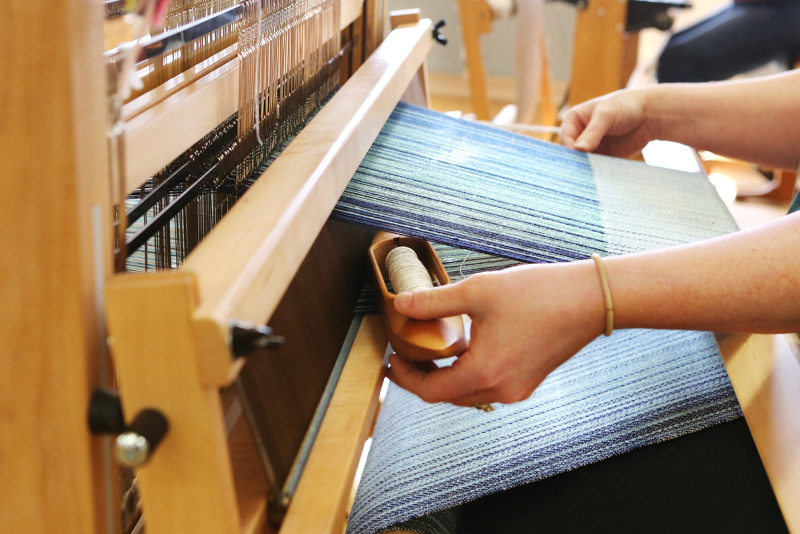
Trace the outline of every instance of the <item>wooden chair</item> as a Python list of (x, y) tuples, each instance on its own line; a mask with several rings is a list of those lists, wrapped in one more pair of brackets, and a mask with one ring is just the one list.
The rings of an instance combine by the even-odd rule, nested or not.
[[(485, 72), (480, 44), (480, 36), (490, 32), (492, 22), (496, 17), (487, 0), (459, 0), (459, 14), (466, 57), (472, 106), (478, 120), (490, 120), (490, 115)], [(518, 40), (518, 48), (523, 45), (534, 49), (538, 56), (530, 59), (528, 63), (538, 62), (538, 73), (533, 73), (527, 85), (531, 87), (538, 87), (538, 94), (527, 96), (534, 101), (531, 107), (538, 108), (539, 124), (554, 125), (556, 121), (556, 109), (552, 102), (551, 82), (547, 57), (545, 37), (543, 31), (534, 31), (534, 41)], [(519, 99), (526, 98), (526, 95), (518, 95)], [(521, 73), (517, 76), (523, 76), (527, 73)]]

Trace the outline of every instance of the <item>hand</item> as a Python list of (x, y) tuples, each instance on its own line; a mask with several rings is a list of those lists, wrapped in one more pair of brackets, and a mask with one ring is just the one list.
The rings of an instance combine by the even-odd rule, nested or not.
[(394, 306), (400, 313), (416, 319), (428, 319), (466, 314), (472, 318), (470, 343), (466, 351), (449, 367), (431, 370), (430, 366), (418, 365), (394, 354), (390, 359), (389, 379), (428, 402), (449, 402), (463, 407), (494, 402), (509, 403), (528, 398), (547, 375), (603, 331), (605, 323), (605, 310), (601, 286), (593, 263), (589, 260), (565, 264), (533, 265), (517, 267), (493, 273), (478, 274), (458, 283), (397, 295)]
[(595, 152), (601, 154), (620, 157), (628, 157), (640, 151), (648, 142), (658, 138), (657, 121), (647, 117), (646, 107), (648, 91), (638, 90), (618, 91), (605, 96), (588, 101), (572, 108), (564, 120), (561, 130), (561, 143), (568, 147), (587, 152)]

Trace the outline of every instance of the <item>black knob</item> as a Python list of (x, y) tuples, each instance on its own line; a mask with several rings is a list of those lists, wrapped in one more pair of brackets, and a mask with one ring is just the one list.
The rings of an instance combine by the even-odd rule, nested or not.
[(443, 35), (439, 30), (447, 24), (444, 20), (439, 20), (434, 26), (432, 30), (434, 40), (438, 43), (444, 46), (448, 43), (447, 37)]
[(91, 397), (88, 412), (88, 423), (91, 433), (96, 434), (117, 434), (123, 432), (125, 428), (124, 418), (119, 394), (113, 390), (99, 388), (94, 390)]
[(273, 348), (282, 346), (285, 341), (283, 336), (273, 334), (271, 328), (266, 326), (237, 321), (231, 324), (231, 351), (235, 357), (241, 357), (249, 355), (258, 350)]
[(670, 30), (674, 22), (674, 19), (669, 13), (665, 12), (660, 12), (653, 15), (653, 25), (658, 29), (662, 31)]
[(169, 426), (167, 419), (162, 413), (154, 409), (143, 409), (136, 417), (127, 430), (118, 436), (113, 447), (113, 455), (119, 463), (128, 467), (137, 467), (146, 463), (168, 432)]

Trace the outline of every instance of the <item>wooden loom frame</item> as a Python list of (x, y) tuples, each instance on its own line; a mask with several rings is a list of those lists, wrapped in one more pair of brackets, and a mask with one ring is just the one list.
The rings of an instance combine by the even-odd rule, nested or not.
[[(336, 156), (321, 155), (323, 166), (311, 171), (301, 183), (264, 185), (231, 213), (221, 233), (214, 232), (177, 274), (111, 277), (111, 196), (107, 147), (99, 1), (77, 0), (43, 4), (21, 0), (11, 0), (1, 10), (8, 24), (0, 39), (10, 61), (11, 82), (0, 85), (4, 122), (0, 139), (8, 175), (2, 181), (2, 272), (4, 312), (0, 332), (3, 347), (0, 456), (2, 470), (0, 532), (91, 534), (114, 530), (107, 511), (109, 462), (102, 439), (89, 434), (85, 417), (91, 390), (106, 380), (103, 285), (108, 281), (108, 307), (128, 418), (142, 405), (162, 402), (178, 424), (143, 472), (142, 485), (152, 532), (251, 532), (263, 526), (264, 502), (245, 487), (233, 496), (238, 482), (220, 427), (219, 409), (211, 394), (236, 371), (228, 356), (222, 326), (229, 317), (262, 319), (272, 307), (324, 218), (380, 127), (430, 46), (430, 23), (425, 21), (390, 36), (350, 86), (367, 96), (329, 108), (327, 120), (345, 128), (307, 133), (306, 148), (323, 141), (344, 149)], [(800, 532), (800, 413), (797, 409), (800, 375), (797, 346), (791, 336), (717, 336), (725, 362), (789, 528)], [(340, 532), (344, 521), (344, 496), (375, 406), (385, 339), (378, 321), (367, 317), (362, 328), (282, 532)], [(262, 200), (275, 207), (281, 198), (287, 202), (259, 236), (238, 236), (236, 229), (249, 224)], [(226, 282), (215, 256), (231, 249), (235, 283)], [(170, 354), (170, 362), (135, 360), (135, 349)], [(163, 316), (173, 324), (168, 339), (139, 340), (144, 327), (151, 339), (166, 328), (157, 319)], [(272, 172), (298, 174), (296, 163), (286, 160)], [(176, 489), (163, 504), (151, 501), (168, 487)], [(322, 181), (322, 167), (333, 173), (335, 186)], [(200, 427), (199, 443), (187, 443), (195, 425)], [(188, 487), (183, 476), (202, 481), (207, 487)], [(154, 292), (163, 310), (143, 297)], [(173, 522), (188, 513), (196, 522)], [(208, 476), (183, 472), (186, 465)], [(256, 295), (268, 285), (264, 299)], [(396, 51), (410, 51), (410, 60)], [(236, 240), (225, 246), (226, 234)]]
[[(480, 43), (480, 36), (491, 31), (492, 17), (491, 9), (486, 0), (458, 0), (459, 12), (463, 42), (466, 59), (467, 73), (473, 110), (479, 120), (491, 120), (485, 70)], [(541, 125), (555, 125), (557, 121), (557, 111), (552, 101), (551, 81), (546, 49), (546, 44), (543, 34), (539, 46), (542, 68), (541, 79), (539, 89), (539, 102), (538, 111)]]
[[(568, 105), (572, 106), (625, 87), (636, 65), (639, 33), (625, 31), (627, 12), (627, 2), (616, 0), (589, 0), (584, 8), (578, 7), (575, 32)], [(492, 17), (491, 10), (486, 0), (458, 0), (472, 105), (479, 120), (490, 120), (489, 104), (479, 36), (491, 32)], [(551, 85), (545, 44), (543, 39), (540, 48), (542, 59), (542, 77), (539, 91), (540, 97), (539, 111), (543, 125), (556, 124), (557, 110), (552, 102)]]

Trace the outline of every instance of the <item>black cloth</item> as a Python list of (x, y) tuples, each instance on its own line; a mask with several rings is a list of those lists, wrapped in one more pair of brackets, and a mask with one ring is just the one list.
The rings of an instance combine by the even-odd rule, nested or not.
[(775, 59), (782, 61), (791, 67), (800, 49), (800, 2), (792, 0), (756, 0), (736, 2), (724, 8), (705, 19), (673, 35), (660, 56), (657, 72), (658, 81), (662, 83), (679, 82), (706, 82), (726, 79), (762, 66)]

